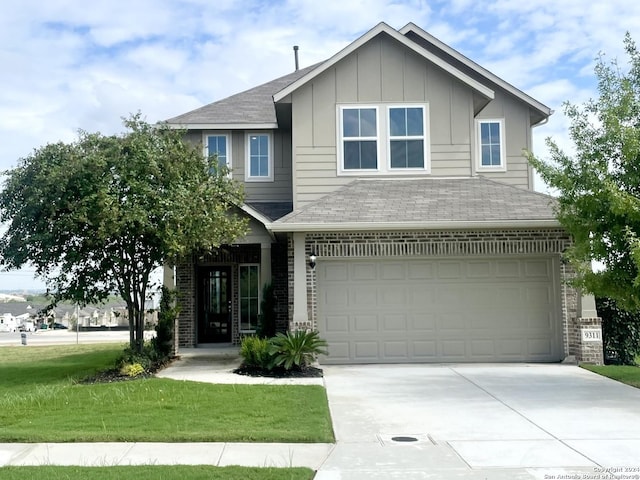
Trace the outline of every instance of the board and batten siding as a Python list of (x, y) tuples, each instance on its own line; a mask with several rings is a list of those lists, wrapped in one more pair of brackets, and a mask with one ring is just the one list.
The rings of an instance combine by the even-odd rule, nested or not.
[[(354, 180), (355, 176), (339, 176), (337, 172), (337, 104), (353, 104), (378, 105), (415, 102), (429, 104), (429, 125), (431, 168), (430, 176), (456, 176), (467, 177), (476, 173), (474, 165), (476, 143), (475, 123), (473, 115), (473, 92), (469, 87), (385, 34), (381, 34), (292, 93), (292, 102), (294, 173), (293, 184), (295, 208), (298, 208), (323, 196)], [(528, 168), (521, 151), (530, 146), (528, 110), (505, 96), (494, 109), (488, 111), (484, 118), (490, 118), (502, 111), (507, 127), (507, 172), (486, 174), (487, 176), (530, 189)]]

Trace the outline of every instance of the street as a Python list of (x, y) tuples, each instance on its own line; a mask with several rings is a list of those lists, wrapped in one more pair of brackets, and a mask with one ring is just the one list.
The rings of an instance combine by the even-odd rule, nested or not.
[[(116, 331), (76, 332), (72, 330), (39, 330), (38, 332), (26, 332), (27, 346), (36, 346), (62, 344), (68, 344), (115, 343), (119, 342), (124, 343), (129, 341), (129, 331)], [(21, 332), (0, 332), (0, 346), (21, 346)], [(154, 332), (146, 332), (151, 335)]]

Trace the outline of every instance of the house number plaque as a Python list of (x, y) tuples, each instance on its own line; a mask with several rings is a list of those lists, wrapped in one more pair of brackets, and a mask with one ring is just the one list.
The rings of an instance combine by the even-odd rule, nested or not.
[(595, 328), (585, 328), (581, 330), (582, 336), (582, 342), (602, 342), (602, 334), (601, 329)]

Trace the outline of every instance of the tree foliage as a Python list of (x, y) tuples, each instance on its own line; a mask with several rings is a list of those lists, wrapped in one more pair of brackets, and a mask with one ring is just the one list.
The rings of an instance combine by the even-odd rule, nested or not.
[[(581, 107), (568, 103), (564, 103), (564, 110), (570, 121), (570, 137), (575, 145), (575, 155), (569, 156), (551, 139), (547, 139), (550, 160), (542, 160), (528, 154), (529, 161), (540, 174), (546, 183), (559, 191), (557, 218), (573, 237), (574, 242), (565, 255), (577, 272), (576, 285), (598, 296), (615, 299), (619, 305), (630, 311), (640, 310), (640, 182), (640, 55), (632, 38), (627, 34), (623, 43), (630, 62), (627, 68), (621, 68), (616, 61), (607, 62), (602, 54), (598, 59), (595, 71), (598, 82), (598, 98), (589, 100)], [(591, 271), (591, 259), (604, 264), (604, 270), (595, 272)]]
[(231, 211), (242, 202), (242, 190), (213, 159), (204, 159), (201, 148), (183, 142), (183, 133), (163, 125), (149, 125), (139, 113), (123, 120), (127, 130), (122, 134), (108, 136), (80, 131), (76, 142), (48, 144), (21, 160), (16, 168), (7, 171), (3, 190), (0, 194), (0, 220), (8, 223), (8, 229), (0, 240), (0, 259), (6, 268), (15, 269), (31, 263), (38, 275), (45, 279), (55, 301), (66, 299), (85, 305), (103, 300), (116, 291), (127, 304), (132, 348), (141, 352), (144, 332), (144, 307), (149, 291), (149, 283), (151, 272), (165, 262), (195, 250), (210, 249), (231, 241), (246, 233), (246, 222)]

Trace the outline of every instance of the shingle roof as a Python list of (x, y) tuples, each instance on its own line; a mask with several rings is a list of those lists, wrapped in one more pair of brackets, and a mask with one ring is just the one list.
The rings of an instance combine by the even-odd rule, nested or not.
[(272, 221), (276, 220), (284, 216), (289, 213), (293, 210), (293, 202), (246, 202), (247, 205), (255, 210), (265, 216)]
[(186, 125), (199, 124), (276, 124), (276, 116), (273, 95), (314, 69), (318, 65), (312, 65), (266, 83), (188, 112), (165, 121), (170, 124)]
[(416, 226), (421, 223), (427, 224), (468, 223), (514, 222), (514, 227), (523, 223), (545, 221), (555, 223), (553, 208), (555, 200), (550, 196), (504, 184), (481, 177), (440, 179), (436, 178), (356, 180), (313, 203), (296, 210), (277, 221), (274, 225), (280, 224), (283, 231), (287, 226), (298, 225), (381, 224), (409, 224)]

